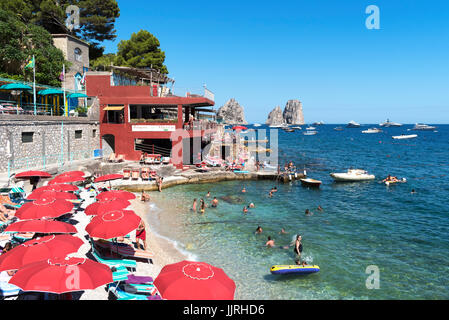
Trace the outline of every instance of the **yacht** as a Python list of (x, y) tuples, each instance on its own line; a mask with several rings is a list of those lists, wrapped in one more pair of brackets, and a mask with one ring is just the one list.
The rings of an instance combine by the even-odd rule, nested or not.
[(384, 123), (378, 124), (382, 127), (398, 127), (402, 126), (402, 124), (393, 122), (390, 122), (388, 118)]
[(347, 182), (354, 181), (362, 181), (371, 180), (375, 179), (375, 176), (370, 174), (366, 171), (361, 169), (348, 169), (348, 171), (344, 173), (331, 173), (330, 176), (336, 181), (349, 181)]
[(412, 129), (412, 130), (427, 131), (433, 131), (437, 128), (434, 126), (430, 126), (425, 124), (421, 124), (417, 123)]
[(363, 130), (362, 133), (369, 134), (378, 133), (382, 132), (382, 130), (378, 128), (369, 128), (371, 129)]
[(347, 124), (347, 126), (345, 127), (350, 128), (359, 128), (360, 126), (360, 124), (352, 120)]

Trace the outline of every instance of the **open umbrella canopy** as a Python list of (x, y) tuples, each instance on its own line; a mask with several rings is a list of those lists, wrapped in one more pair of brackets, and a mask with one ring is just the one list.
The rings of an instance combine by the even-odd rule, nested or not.
[(84, 172), (81, 176), (81, 174), (73, 173), (74, 174), (69, 173), (65, 173), (58, 176), (51, 180), (48, 184), (50, 185), (57, 184), (61, 184), (77, 182), (83, 181), (85, 180), (84, 176)]
[(57, 89), (44, 89), (46, 90), (41, 90), (36, 93), (39, 95), (53, 95), (61, 94), (65, 93), (61, 90)]
[(119, 174), (107, 174), (109, 175), (105, 175), (95, 178), (94, 182), (96, 183), (99, 182), (112, 181), (110, 180), (122, 179), (123, 177), (123, 175)]
[(130, 202), (126, 200), (119, 199), (115, 199), (111, 201), (106, 200), (102, 201), (98, 201), (89, 205), (85, 208), (84, 213), (87, 215), (95, 215), (104, 213), (110, 211), (123, 209), (127, 208), (130, 204)]
[(130, 210), (115, 210), (99, 214), (94, 217), (89, 224), (85, 227), (86, 232), (92, 237), (103, 239), (109, 239), (116, 238), (121, 236), (125, 236), (134, 230), (138, 228), (141, 218), (132, 211)]
[(63, 192), (71, 192), (79, 190), (77, 189), (79, 188), (75, 186), (70, 184), (64, 184), (60, 183), (62, 184), (54, 184), (40, 187), (34, 190), (33, 193), (38, 192), (48, 191)]
[(86, 174), (82, 171), (67, 171), (69, 172), (65, 172), (56, 176), (55, 175), (55, 179), (61, 179), (69, 177), (84, 177), (85, 175)]
[(30, 263), (35, 262), (54, 257), (62, 256), (66, 256), (71, 253), (77, 252), (83, 243), (82, 239), (69, 235), (51, 235), (44, 237), (30, 240), (14, 248), (0, 256), (0, 271), (11, 270), (16, 270)]
[(25, 291), (47, 292), (59, 294), (70, 292), (86, 290), (91, 290), (103, 285), (113, 282), (111, 269), (106, 265), (84, 258), (69, 258), (53, 257), (48, 259), (25, 265), (10, 279), (9, 283), (13, 284)]
[(86, 94), (77, 92), (76, 93), (72, 93), (67, 96), (69, 98), (88, 98), (88, 96)]
[(136, 196), (132, 193), (127, 191), (121, 190), (113, 190), (109, 191), (103, 192), (96, 196), (96, 199), (103, 201), (111, 201), (116, 199), (127, 200), (132, 200), (136, 198)]
[(47, 190), (48, 191), (37, 191), (37, 193), (35, 189), (27, 198), (29, 200), (37, 200), (43, 198), (54, 198), (60, 200), (74, 200), (78, 199), (77, 196), (72, 193), (64, 192), (59, 192)]
[(236, 286), (233, 280), (229, 278), (223, 270), (203, 262), (182, 261), (177, 263), (164, 266), (156, 279), (154, 283), (163, 298), (169, 300), (233, 300)]
[(0, 86), (0, 89), (5, 90), (32, 90), (32, 87), (29, 86), (24, 84), (18, 83), (11, 83), (7, 84)]
[(28, 219), (55, 218), (59, 217), (63, 215), (71, 212), (74, 206), (71, 202), (65, 200), (61, 200), (49, 197), (49, 198), (43, 197), (37, 200), (23, 204), (16, 212), (15, 216), (18, 218), (23, 220)]
[(5, 230), (5, 232), (24, 232), (47, 233), (77, 233), (77, 229), (72, 225), (68, 223), (57, 221), (51, 220), (38, 219), (34, 220), (25, 220), (16, 222), (9, 225)]
[(47, 173), (49, 172), (39, 171), (26, 171), (15, 175), (15, 178), (20, 179), (28, 179), (33, 177), (46, 178), (51, 178), (51, 174)]

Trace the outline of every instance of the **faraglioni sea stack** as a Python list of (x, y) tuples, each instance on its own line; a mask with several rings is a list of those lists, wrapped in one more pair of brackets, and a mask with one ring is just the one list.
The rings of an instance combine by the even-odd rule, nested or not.
[(226, 102), (223, 106), (219, 108), (217, 114), (217, 118), (222, 120), (223, 123), (228, 124), (247, 124), (247, 121), (245, 120), (244, 111), (243, 107), (233, 98), (232, 98)]
[(279, 106), (278, 106), (272, 110), (269, 114), (267, 119), (266, 124), (270, 125), (295, 124), (301, 125), (305, 124), (302, 107), (302, 103), (298, 100), (288, 100), (283, 112)]
[(285, 123), (283, 115), (283, 112), (279, 105), (277, 106), (269, 113), (268, 118), (266, 122), (267, 125), (281, 125)]

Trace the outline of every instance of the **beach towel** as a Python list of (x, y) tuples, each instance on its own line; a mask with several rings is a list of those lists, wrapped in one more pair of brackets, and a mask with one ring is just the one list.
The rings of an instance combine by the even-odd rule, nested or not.
[(141, 276), (131, 275), (128, 275), (128, 279), (126, 281), (127, 284), (144, 284), (148, 283), (153, 282), (153, 278), (151, 277)]

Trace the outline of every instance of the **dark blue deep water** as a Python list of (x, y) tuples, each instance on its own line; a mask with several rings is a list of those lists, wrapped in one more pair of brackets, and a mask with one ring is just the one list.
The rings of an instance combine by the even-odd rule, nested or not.
[[(236, 299), (449, 299), (449, 125), (438, 125), (437, 132), (409, 132), (410, 124), (399, 128), (384, 128), (381, 134), (361, 134), (370, 125), (357, 129), (332, 130), (338, 125), (317, 126), (318, 135), (305, 137), (301, 131), (290, 133), (279, 130), (279, 160), (281, 164), (291, 160), (301, 169), (306, 169), (309, 176), (324, 181), (319, 191), (302, 187), (299, 181), (283, 184), (272, 181), (236, 181), (202, 185), (186, 185), (168, 189), (158, 196), (161, 200), (176, 203), (178, 209), (175, 217), (160, 212), (156, 215), (161, 226), (158, 232), (174, 240), (185, 250), (199, 259), (220, 267), (237, 283)], [(272, 276), (268, 270), (274, 264), (294, 264), (293, 247), (286, 250), (279, 247), (288, 245), (297, 232), (303, 235), (303, 257), (310, 264), (318, 264), (322, 270), (318, 273), (306, 276)], [(329, 175), (332, 172), (344, 172), (350, 167), (364, 169), (377, 176), (375, 181), (358, 183), (335, 183)], [(207, 208), (205, 216), (189, 211), (193, 198), (204, 198), (208, 191), (221, 200), (218, 209)], [(369, 265), (379, 269), (379, 289), (368, 289), (366, 283), (371, 273), (367, 272)], [(407, 178), (407, 183), (387, 187), (380, 182), (389, 174)], [(392, 140), (391, 135), (417, 133), (419, 138), (411, 140)], [(257, 206), (246, 215), (242, 215), (242, 207), (252, 201)], [(275, 239), (277, 248), (265, 248), (268, 235)], [(275, 184), (279, 190), (272, 199), (268, 197), (268, 192)], [(264, 229), (261, 235), (253, 234), (259, 224)], [(311, 209), (313, 216), (305, 216), (304, 209)], [(240, 193), (242, 186), (246, 186), (247, 194)], [(323, 213), (316, 210), (318, 204), (324, 208)], [(278, 234), (283, 227), (289, 234)]]

